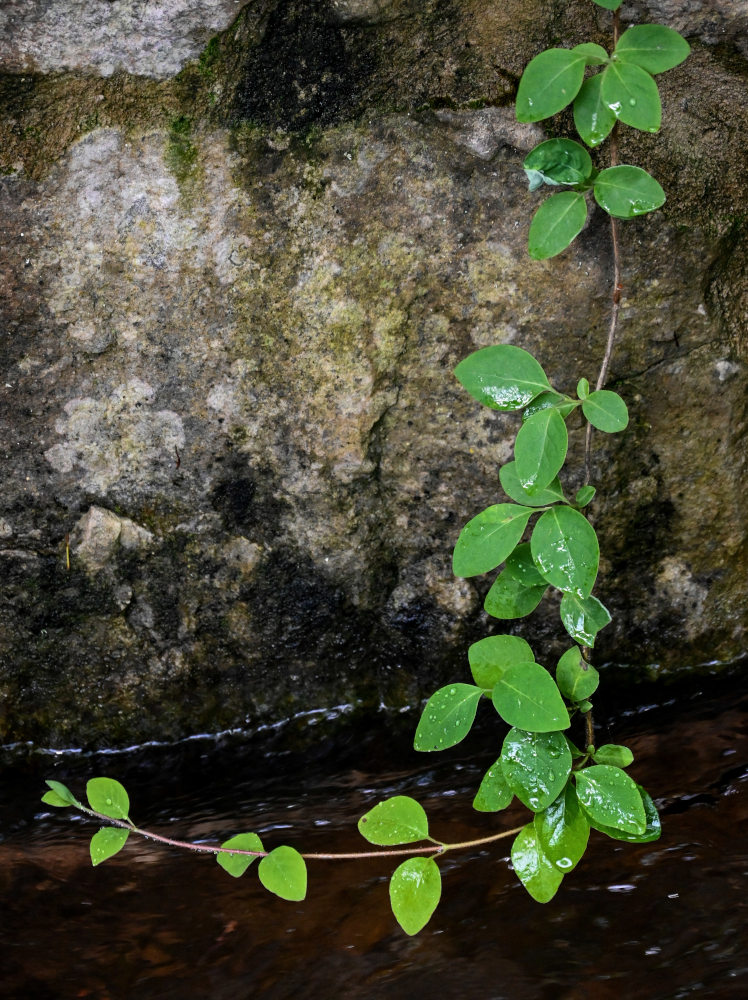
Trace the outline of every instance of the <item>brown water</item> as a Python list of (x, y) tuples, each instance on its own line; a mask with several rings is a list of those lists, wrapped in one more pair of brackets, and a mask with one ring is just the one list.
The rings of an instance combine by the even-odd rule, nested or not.
[(481, 835), (525, 821), (521, 808), (493, 817), (475, 814), (469, 805), (482, 773), (496, 755), (480, 735), (450, 756), (415, 754), (403, 732), (391, 723), (360, 736), (355, 725), (315, 756), (273, 755), (255, 738), (193, 743), (95, 758), (5, 755), (0, 826), (0, 970), (0, 997), (18, 1000), (85, 998), (148, 1000), (342, 998), (526, 1000), (661, 1000), (696, 996), (723, 999), (748, 997), (746, 782), (748, 702), (735, 678), (707, 696), (693, 690), (677, 692), (677, 703), (617, 717), (597, 742), (627, 742), (637, 754), (632, 774), (649, 788), (663, 810), (664, 837), (653, 845), (624, 845), (594, 834), (588, 854), (551, 903), (541, 907), (526, 895), (507, 866), (508, 841), (440, 861), (444, 879), (442, 904), (423, 933), (410, 939), (399, 930), (388, 909), (388, 862), (311, 863), (308, 900), (298, 904), (283, 902), (262, 891), (252, 870), (236, 881), (209, 859), (137, 841), (97, 869), (90, 868), (86, 844), (95, 827), (39, 805), (41, 778), (55, 776), (81, 795), (86, 777), (99, 773), (121, 778), (130, 790), (133, 817), (143, 825), (187, 839), (219, 840), (252, 828), (270, 845), (286, 841), (306, 850), (350, 850), (363, 846), (354, 826), (359, 815), (387, 794), (410, 793), (426, 806), (435, 835), (452, 840)]

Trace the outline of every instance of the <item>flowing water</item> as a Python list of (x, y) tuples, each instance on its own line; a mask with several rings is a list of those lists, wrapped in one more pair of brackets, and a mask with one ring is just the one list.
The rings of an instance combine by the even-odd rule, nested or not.
[(363, 729), (356, 720), (306, 754), (278, 750), (288, 744), (238, 736), (93, 756), (5, 752), (0, 823), (0, 997), (24, 1000), (83, 998), (141, 1000), (244, 1000), (248, 998), (423, 998), (498, 1000), (667, 1000), (697, 996), (723, 1000), (748, 996), (746, 785), (748, 701), (737, 678), (711, 683), (710, 693), (681, 688), (647, 710), (611, 715), (597, 742), (626, 742), (635, 751), (634, 777), (648, 787), (663, 811), (663, 837), (653, 844), (625, 845), (593, 833), (588, 854), (551, 903), (541, 907), (526, 896), (507, 864), (510, 840), (442, 859), (443, 901), (427, 928), (414, 939), (402, 934), (389, 911), (387, 881), (393, 862), (310, 862), (309, 897), (302, 903), (283, 902), (262, 890), (253, 869), (237, 880), (220, 870), (213, 859), (131, 839), (120, 855), (92, 870), (86, 848), (95, 824), (39, 804), (43, 778), (56, 777), (82, 796), (85, 779), (99, 773), (122, 779), (130, 793), (133, 819), (141, 825), (179, 838), (220, 842), (236, 832), (255, 830), (269, 846), (286, 842), (308, 851), (355, 850), (366, 846), (355, 831), (357, 818), (383, 796), (410, 793), (426, 807), (435, 836), (454, 841), (519, 825), (527, 814), (519, 807), (493, 817), (474, 813), (469, 805), (483, 773), (499, 753), (488, 726), (450, 754), (415, 754), (403, 728), (390, 721)]

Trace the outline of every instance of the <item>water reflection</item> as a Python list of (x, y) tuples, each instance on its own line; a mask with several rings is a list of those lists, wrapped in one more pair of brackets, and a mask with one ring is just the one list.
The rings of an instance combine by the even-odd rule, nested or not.
[(654, 844), (627, 845), (593, 834), (588, 854), (546, 907), (532, 903), (507, 866), (508, 842), (442, 860), (443, 901), (426, 930), (411, 940), (398, 929), (389, 910), (387, 884), (392, 862), (319, 862), (310, 867), (309, 896), (303, 903), (286, 903), (263, 892), (253, 871), (236, 881), (210, 859), (131, 841), (120, 855), (93, 871), (87, 859), (87, 840), (96, 827), (47, 812), (38, 802), (42, 777), (55, 776), (80, 792), (86, 777), (98, 772), (121, 778), (130, 791), (135, 819), (152, 829), (195, 840), (221, 840), (244, 830), (256, 830), (270, 846), (284, 841), (307, 850), (355, 850), (361, 843), (355, 830), (357, 818), (382, 797), (410, 793), (426, 807), (434, 834), (454, 841), (524, 822), (524, 812), (514, 807), (498, 817), (474, 814), (469, 803), (497, 750), (479, 739), (444, 756), (410, 752), (408, 735), (388, 728), (362, 735), (354, 726), (310, 763), (310, 755), (267, 759), (260, 744), (234, 739), (212, 747), (197, 743), (97, 759), (16, 759), (3, 770), (0, 870), (3, 903), (0, 994), (2, 998), (232, 1000), (242, 998), (409, 998), (414, 995), (499, 1000), (631, 1000), (702, 996), (724, 1000), (748, 995), (745, 920), (746, 729), (748, 705), (735, 684), (715, 697), (622, 720), (602, 740), (629, 743), (637, 757), (632, 771), (664, 808), (664, 836)]

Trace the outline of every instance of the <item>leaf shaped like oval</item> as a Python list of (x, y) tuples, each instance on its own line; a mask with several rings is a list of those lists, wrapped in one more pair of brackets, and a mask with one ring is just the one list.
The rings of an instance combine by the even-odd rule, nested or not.
[(571, 593), (564, 593), (561, 601), (560, 616), (563, 624), (572, 639), (587, 647), (593, 647), (597, 633), (611, 622), (611, 616), (603, 604), (594, 595), (583, 598)]
[(528, 493), (520, 484), (515, 462), (510, 462), (501, 467), (499, 474), (501, 485), (506, 494), (517, 503), (527, 506), (535, 507), (546, 506), (559, 501), (566, 502), (558, 477), (554, 479), (546, 488), (536, 491), (532, 494)]
[(600, 97), (619, 120), (636, 129), (649, 132), (655, 132), (659, 130), (661, 122), (661, 103), (657, 85), (652, 76), (640, 67), (632, 63), (612, 62), (602, 72)]
[(394, 872), (390, 882), (390, 900), (394, 916), (403, 930), (409, 935), (415, 935), (427, 924), (439, 902), (441, 894), (441, 876), (437, 865), (433, 858), (414, 857), (404, 861)]
[(568, 49), (554, 48), (540, 53), (532, 59), (526, 67), (520, 80), (516, 101), (516, 117), (519, 122), (535, 122), (551, 116), (564, 108), (574, 99), (583, 81), (585, 64), (585, 55)]
[(592, 820), (626, 833), (641, 835), (646, 831), (646, 815), (641, 796), (634, 781), (621, 769), (613, 766), (597, 764), (577, 772), (575, 776), (578, 798), (585, 811)]
[(583, 856), (588, 842), (590, 828), (589, 823), (579, 804), (574, 786), (569, 782), (556, 800), (544, 810), (535, 814), (534, 825), (541, 848), (548, 859), (564, 874), (572, 870)]
[(596, 579), (599, 563), (599, 547), (596, 534), (589, 522), (579, 511), (567, 506), (556, 506), (542, 514), (534, 528), (530, 542), (533, 560), (546, 580), (561, 591), (569, 592), (581, 597), (588, 597)]
[(513, 798), (513, 793), (508, 785), (501, 766), (500, 757), (486, 772), (473, 802), (473, 807), (476, 811), (487, 812), (495, 812), (506, 808), (511, 802)]
[(498, 714), (510, 725), (532, 733), (544, 733), (566, 729), (570, 724), (569, 716), (557, 686), (547, 670), (541, 665), (534, 662), (513, 664), (506, 670), (493, 689), (492, 700)]
[(540, 175), (544, 183), (552, 185), (579, 185), (587, 181), (591, 174), (593, 167), (590, 155), (584, 147), (572, 140), (561, 138), (547, 140), (533, 149), (524, 160), (523, 166), (526, 172)]
[[(219, 852), (216, 856), (217, 863), (233, 877), (240, 877), (256, 859), (258, 855), (234, 854)], [(236, 850), (260, 852), (264, 850), (261, 840), (255, 833), (243, 833), (231, 837), (220, 846), (224, 848)]]
[(537, 812), (547, 808), (557, 797), (565, 786), (571, 771), (572, 755), (563, 733), (559, 732), (543, 733), (531, 733), (513, 727), (504, 739), (501, 757), (501, 766), (509, 788), (532, 811)]
[(587, 204), (583, 194), (575, 191), (566, 191), (547, 198), (540, 206), (536, 212), (531, 223), (528, 238), (528, 252), (533, 259), (542, 260), (556, 255), (566, 249), (583, 228), (587, 218)]
[(534, 513), (533, 509), (513, 504), (500, 504), (491, 506), (470, 520), (461, 531), (453, 555), (453, 573), (459, 577), (469, 577), (487, 572), (497, 567), (513, 550), (521, 538), (530, 516)]
[(634, 761), (634, 756), (631, 750), (626, 746), (610, 744), (606, 744), (598, 748), (592, 756), (596, 764), (606, 764), (621, 768), (629, 766)]
[(419, 751), (434, 751), (446, 749), (457, 744), (468, 734), (475, 718), (478, 703), (483, 694), (482, 688), (462, 683), (454, 683), (441, 688), (434, 693), (428, 701), (421, 715), (414, 738), (414, 748)]
[(512, 865), (518, 877), (528, 892), (537, 902), (544, 903), (551, 900), (560, 886), (563, 876), (562, 872), (549, 860), (543, 851), (533, 824), (528, 824), (520, 832), (514, 840), (511, 851)]
[(637, 834), (625, 832), (605, 825), (594, 820), (590, 820), (592, 828), (615, 840), (633, 843), (646, 843), (656, 841), (661, 836), (661, 820), (657, 809), (652, 799), (644, 788), (637, 783), (636, 787), (640, 794), (646, 817), (646, 827), (643, 833)]
[(276, 848), (260, 860), (258, 868), (258, 875), (262, 884), (267, 890), (283, 899), (290, 901), (300, 901), (305, 898), (307, 887), (307, 871), (306, 864), (300, 853), (290, 846), (283, 845)]
[(468, 650), (468, 658), (472, 674), (476, 684), (483, 689), (491, 690), (508, 667), (514, 662), (522, 662), (533, 661), (534, 657), (530, 646), (523, 638), (510, 635), (495, 635), (486, 637), (472, 644)]
[(604, 76), (600, 73), (585, 80), (574, 102), (573, 110), (575, 126), (580, 136), (586, 144), (592, 147), (597, 146), (605, 140), (610, 133), (617, 120), (614, 113), (602, 98), (601, 87)]
[(657, 181), (641, 168), (629, 165), (622, 165), (601, 171), (594, 183), (594, 196), (600, 206), (613, 216), (619, 218), (630, 218), (650, 212), (660, 207), (666, 200), (664, 191)]
[(555, 408), (548, 408), (535, 413), (522, 424), (515, 441), (515, 467), (522, 488), (531, 494), (546, 488), (553, 482), (564, 463), (568, 448), (568, 434), (564, 420)]
[(559, 659), (556, 670), (556, 679), (559, 689), (566, 698), (573, 702), (580, 702), (590, 697), (599, 686), (599, 674), (595, 667), (585, 661), (578, 646), (574, 646), (563, 654)]
[(631, 26), (621, 35), (615, 50), (615, 56), (621, 60), (634, 63), (651, 74), (657, 74), (673, 68), (685, 60), (690, 52), (690, 45), (677, 31), (662, 25), (642, 25)]
[(505, 343), (484, 348), (472, 353), (456, 366), (455, 375), (466, 390), (479, 402), (495, 410), (506, 411), (520, 409), (529, 403), (537, 396), (549, 389), (550, 385), (543, 369), (533, 356), (521, 348)]
[(88, 780), (87, 785), (87, 797), (90, 805), (93, 810), (108, 817), (118, 819), (127, 819), (129, 812), (129, 798), (125, 789), (117, 780), (102, 777), (98, 777)]
[(129, 831), (121, 828), (107, 827), (99, 830), (92, 838), (90, 844), (90, 854), (93, 866), (97, 866), (120, 851), (128, 839)]
[(428, 838), (428, 819), (422, 806), (409, 796), (395, 796), (379, 803), (361, 818), (358, 823), (358, 829), (362, 836), (371, 843), (381, 846), (391, 846), (410, 843)]
[(587, 420), (597, 429), (607, 433), (614, 433), (624, 430), (628, 424), (628, 412), (625, 401), (615, 392), (608, 390), (599, 390), (589, 394), (582, 404), (582, 410)]

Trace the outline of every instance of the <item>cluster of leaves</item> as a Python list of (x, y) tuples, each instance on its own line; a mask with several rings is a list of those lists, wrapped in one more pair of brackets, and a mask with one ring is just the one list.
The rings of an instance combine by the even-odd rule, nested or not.
[[(551, 117), (573, 103), (574, 124), (581, 139), (590, 147), (599, 146), (619, 121), (636, 129), (654, 133), (660, 129), (662, 113), (660, 96), (654, 76), (677, 66), (688, 56), (691, 47), (676, 31), (661, 25), (636, 25), (626, 29), (610, 55), (600, 44), (586, 42), (569, 49), (553, 48), (540, 53), (527, 65), (520, 82), (517, 98), (517, 120), (533, 123)], [(567, 187), (566, 191), (552, 195), (539, 207), (531, 223), (528, 244), (531, 257), (544, 260), (564, 250), (582, 230), (587, 217), (586, 191), (592, 191), (596, 203), (614, 218), (627, 219), (653, 211), (665, 203), (665, 194), (659, 183), (641, 167), (619, 164), (597, 171), (585, 147), (568, 138), (554, 138), (541, 143), (525, 158), (524, 165), (531, 191), (543, 185)], [(599, 5), (615, 11), (622, 0), (595, 0)], [(585, 78), (587, 68), (597, 71)]]

